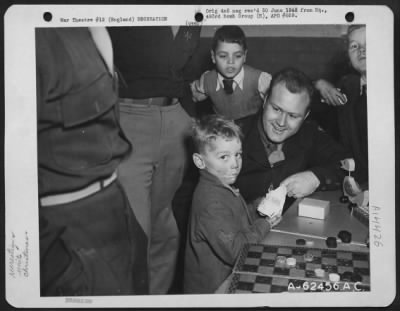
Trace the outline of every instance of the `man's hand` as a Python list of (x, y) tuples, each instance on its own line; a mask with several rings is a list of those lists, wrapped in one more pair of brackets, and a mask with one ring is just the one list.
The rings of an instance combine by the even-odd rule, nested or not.
[(346, 104), (347, 100), (347, 98), (345, 94), (341, 93), (340, 89), (336, 88), (329, 82), (325, 80), (321, 79), (317, 80), (314, 84), (315, 87), (319, 92), (321, 96), (321, 101), (333, 106), (340, 106)]
[(320, 184), (320, 182), (313, 172), (309, 171), (304, 171), (306, 172), (301, 172), (290, 176), (283, 181), (282, 181), (281, 185), (286, 186), (288, 196), (291, 197), (299, 198), (307, 196), (313, 193), (317, 189)]
[(282, 216), (280, 215), (276, 215), (271, 218), (267, 217), (265, 218), (266, 220), (270, 225), (270, 227), (271, 229), (277, 225), (282, 220)]

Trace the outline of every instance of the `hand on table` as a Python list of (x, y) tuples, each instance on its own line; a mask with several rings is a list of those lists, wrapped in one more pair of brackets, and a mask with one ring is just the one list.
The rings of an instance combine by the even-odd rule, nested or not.
[(313, 172), (309, 171), (305, 171), (303, 172), (297, 173), (286, 178), (281, 184), (282, 185), (286, 186), (287, 191), (287, 195), (290, 197), (299, 198), (307, 196), (313, 193), (317, 189), (320, 184), (320, 182)]
[(340, 89), (336, 88), (329, 82), (325, 80), (321, 79), (315, 82), (315, 87), (319, 92), (322, 98), (321, 101), (333, 106), (339, 106), (343, 105), (347, 103), (347, 98), (345, 94), (341, 93)]
[(277, 225), (282, 220), (282, 216), (280, 215), (276, 215), (271, 218), (267, 217), (265, 218), (266, 220), (270, 225), (270, 227), (271, 229)]

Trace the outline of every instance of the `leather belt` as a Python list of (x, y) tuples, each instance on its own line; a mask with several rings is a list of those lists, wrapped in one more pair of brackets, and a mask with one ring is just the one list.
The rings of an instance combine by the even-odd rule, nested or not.
[(149, 98), (138, 99), (130, 98), (124, 98), (122, 99), (124, 103), (129, 104), (137, 105), (150, 106), (158, 106), (160, 107), (173, 105), (177, 103), (178, 103), (178, 98), (162, 97), (153, 97)]
[(116, 170), (111, 176), (107, 178), (100, 181), (95, 182), (84, 188), (80, 190), (72, 192), (54, 195), (51, 195), (40, 198), (40, 202), (41, 206), (51, 206), (70, 203), (87, 197), (105, 188), (117, 179), (117, 175)]

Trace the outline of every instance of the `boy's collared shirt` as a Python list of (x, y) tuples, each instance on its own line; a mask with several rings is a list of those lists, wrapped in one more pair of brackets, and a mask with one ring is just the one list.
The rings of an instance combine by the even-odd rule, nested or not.
[(365, 77), (361, 76), (360, 79), (360, 96), (362, 96), (365, 91), (366, 93), (366, 90), (367, 82)]
[[(270, 74), (246, 65), (244, 65), (232, 84), (232, 93), (223, 88), (224, 78), (214, 69), (203, 73), (199, 80), (194, 81), (191, 85), (192, 99), (196, 102), (202, 101), (210, 97), (213, 105), (214, 112), (231, 119), (237, 120), (256, 113), (261, 108), (272, 78)], [(239, 84), (239, 88), (235, 87)]]
[[(258, 90), (262, 99), (264, 99), (270, 84), (272, 77), (271, 75), (265, 72), (261, 72), (258, 82)], [(242, 67), (239, 73), (232, 79), (234, 82), (231, 89), (235, 90), (237, 86), (242, 90), (243, 90), (244, 71), (244, 67)], [(216, 91), (220, 91), (219, 90), (224, 88), (223, 80), (225, 80), (225, 79), (219, 72), (217, 75), (217, 80)], [(200, 86), (204, 89), (204, 85)]]
[[(243, 67), (242, 67), (239, 73), (232, 79), (234, 82), (232, 86), (233, 90), (238, 86), (243, 90), (243, 85), (244, 71)], [(224, 86), (223, 81), (224, 80), (226, 79), (219, 73), (216, 75), (218, 76), (217, 81), (216, 91), (218, 91), (222, 88), (223, 90)]]

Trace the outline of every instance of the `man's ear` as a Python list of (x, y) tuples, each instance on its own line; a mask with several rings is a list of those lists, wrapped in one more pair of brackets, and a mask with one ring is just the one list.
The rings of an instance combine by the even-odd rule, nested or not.
[(262, 106), (264, 110), (266, 108), (267, 102), (269, 96), (269, 92), (267, 92), (267, 94), (266, 94), (263, 102), (263, 106)]
[(193, 159), (193, 161), (197, 168), (202, 169), (206, 168), (205, 167), (205, 164), (203, 159), (201, 155), (197, 153), (194, 153), (192, 157)]
[(215, 52), (211, 49), (210, 51), (211, 57), (213, 64), (215, 64), (216, 63), (215, 58)]
[(309, 109), (306, 115), (305, 114), (304, 120), (309, 116), (310, 112), (310, 111)]
[(245, 50), (244, 53), (244, 64), (246, 62), (247, 54), (247, 50)]

